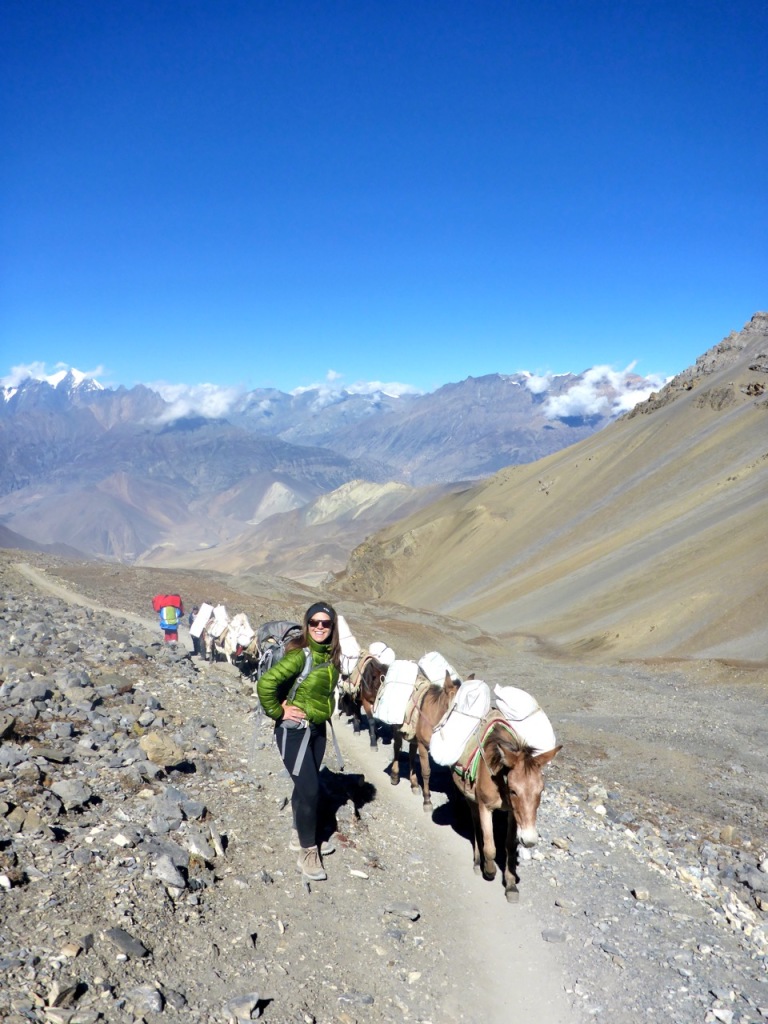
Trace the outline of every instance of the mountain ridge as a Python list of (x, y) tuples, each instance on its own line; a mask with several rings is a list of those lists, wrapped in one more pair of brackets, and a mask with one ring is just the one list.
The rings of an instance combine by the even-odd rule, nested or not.
[(337, 577), (338, 592), (386, 600), (466, 619), (495, 634), (527, 633), (545, 637), (552, 650), (580, 649), (628, 656), (713, 656), (764, 659), (768, 653), (768, 633), (763, 614), (768, 585), (759, 553), (764, 549), (768, 519), (768, 399), (765, 395), (768, 343), (768, 314), (757, 313), (743, 332), (734, 332), (633, 411), (588, 438), (532, 464), (507, 468), (461, 493), (454, 493), (371, 537), (353, 552), (346, 570)]
[[(361, 540), (361, 525), (371, 533), (397, 516), (389, 483), (403, 484), (401, 515), (510, 462), (531, 460), (594, 432), (614, 417), (629, 393), (639, 396), (650, 389), (644, 379), (596, 368), (583, 374), (534, 379), (529, 375), (487, 375), (444, 387), (430, 395), (334, 394), (318, 390), (287, 395), (273, 390), (249, 392), (230, 413), (211, 400), (202, 413), (180, 399), (168, 401), (148, 387), (105, 389), (78, 373), (59, 374), (51, 381), (29, 380), (4, 389), (0, 410), (0, 445), (7, 456), (0, 468), (0, 523), (39, 544), (66, 543), (95, 557), (147, 564), (207, 560), (212, 549), (228, 559), (238, 550), (248, 564), (261, 564), (270, 552), (282, 552), (273, 567), (303, 579), (314, 558), (330, 572), (342, 568), (352, 547)], [(345, 539), (343, 529), (318, 531), (296, 511), (357, 480), (384, 488), (376, 500), (366, 497)], [(552, 415), (549, 402), (564, 402), (579, 415)], [(287, 533), (295, 536), (295, 565), (283, 540)], [(307, 531), (319, 538), (314, 552)]]

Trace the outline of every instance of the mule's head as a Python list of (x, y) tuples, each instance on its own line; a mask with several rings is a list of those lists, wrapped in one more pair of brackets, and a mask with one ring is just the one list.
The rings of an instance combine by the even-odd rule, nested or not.
[(493, 732), (485, 749), (485, 758), (490, 771), (500, 788), (503, 800), (513, 815), (517, 826), (518, 843), (526, 847), (533, 847), (538, 841), (536, 820), (544, 785), (543, 767), (552, 760), (563, 747), (558, 746), (552, 750), (539, 754), (534, 754), (531, 748), (523, 744), (519, 744), (507, 732), (497, 728)]
[(360, 685), (360, 696), (363, 701), (372, 706), (387, 674), (387, 666), (374, 657), (370, 657), (364, 666), (361, 674)]

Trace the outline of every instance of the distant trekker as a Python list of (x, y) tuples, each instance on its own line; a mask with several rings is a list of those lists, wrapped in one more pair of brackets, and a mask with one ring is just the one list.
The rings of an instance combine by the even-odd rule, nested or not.
[[(200, 636), (198, 635), (191, 634), (193, 646), (193, 656), (200, 656), (201, 644)], [(199, 611), (199, 607), (195, 605), (189, 614), (188, 619), (188, 626), (191, 627)]]
[(178, 642), (178, 629), (183, 617), (183, 603), (179, 594), (157, 594), (152, 600), (153, 609), (158, 613), (159, 623), (166, 643)]

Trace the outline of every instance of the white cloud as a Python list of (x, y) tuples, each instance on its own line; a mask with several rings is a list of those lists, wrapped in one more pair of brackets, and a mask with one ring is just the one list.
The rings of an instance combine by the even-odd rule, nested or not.
[[(145, 385), (158, 392), (169, 406), (160, 419), (163, 423), (189, 416), (201, 416), (209, 418), (224, 418), (241, 409), (248, 393), (244, 387), (227, 387), (206, 383), (193, 385), (150, 382)], [(361, 382), (351, 386), (342, 386), (343, 374), (329, 369), (324, 382), (294, 389), (289, 394), (296, 396), (309, 392), (316, 393), (314, 407), (319, 409), (340, 401), (345, 394), (369, 394), (384, 393), (396, 397), (405, 394), (420, 394), (418, 390), (408, 385), (392, 383), (372, 382)], [(268, 399), (260, 408), (267, 410), (270, 404)]]
[(194, 415), (209, 418), (224, 418), (237, 408), (246, 393), (243, 387), (224, 387), (208, 383), (193, 385), (156, 382), (145, 385), (160, 394), (163, 399), (170, 404), (160, 419), (163, 423)]
[(529, 373), (526, 370), (522, 375), (526, 377), (525, 386), (532, 394), (537, 395), (545, 393), (549, 388), (553, 378), (552, 374), (546, 374), (542, 376)]
[(639, 403), (646, 400), (653, 393), (659, 391), (670, 378), (665, 379), (658, 377), (654, 378), (650, 377), (644, 379), (649, 382), (646, 386), (630, 390), (616, 397), (613, 402), (613, 415), (620, 415), (625, 412), (629, 411)]
[(347, 386), (344, 390), (351, 394), (371, 394), (380, 393), (385, 394), (391, 397), (400, 397), (407, 394), (417, 395), (423, 393), (421, 390), (407, 384), (396, 382), (390, 382), (373, 381), (369, 382), (358, 382), (351, 386)]
[(549, 419), (586, 418), (597, 416), (616, 416), (631, 409), (655, 390), (663, 386), (664, 381), (657, 377), (638, 378), (632, 372), (635, 364), (631, 363), (625, 370), (617, 371), (608, 366), (596, 366), (585, 372), (579, 381), (563, 394), (549, 396), (544, 403), (544, 413)]

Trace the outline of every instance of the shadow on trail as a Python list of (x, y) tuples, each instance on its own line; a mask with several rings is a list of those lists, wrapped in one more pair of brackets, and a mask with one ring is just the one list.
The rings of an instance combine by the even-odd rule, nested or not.
[[(433, 822), (440, 826), (449, 827), (469, 844), (466, 863), (467, 868), (471, 869), (475, 841), (472, 815), (467, 800), (454, 788), (454, 793), (450, 795), (448, 802), (436, 808), (432, 815)], [(507, 811), (493, 811), (492, 818), (493, 831), (496, 850), (495, 862), (500, 873), (495, 880), (503, 882), (503, 874), (506, 864)]]
[[(472, 816), (467, 800), (459, 791), (454, 782), (451, 768), (431, 762), (430, 789), (433, 794), (441, 794), (446, 799), (431, 811), (431, 821), (440, 827), (452, 827), (458, 837), (466, 842), (467, 849), (463, 848), (458, 869), (472, 871), (474, 843)], [(504, 886), (504, 870), (506, 863), (507, 812), (494, 810), (493, 819), (498, 872), (495, 882)], [(383, 747), (391, 759), (392, 727), (376, 721), (376, 734), (380, 751)], [(406, 743), (398, 759), (400, 774), (400, 787), (405, 786), (409, 791), (411, 786), (408, 747)], [(366, 795), (360, 803), (355, 802), (355, 816), (359, 807), (376, 798), (376, 786), (369, 782), (362, 775), (350, 776), (346, 778), (361, 780), (361, 793)], [(349, 798), (349, 789), (344, 787), (344, 774), (333, 777), (336, 790), (335, 811)], [(368, 744), (368, 730), (364, 716), (364, 725), (357, 734), (360, 741)], [(413, 797), (414, 807), (421, 815), (422, 797), (421, 792)], [(392, 767), (391, 762), (381, 767), (381, 772), (391, 779)], [(421, 787), (421, 764), (417, 755), (415, 767), (418, 781)]]
[(319, 817), (323, 825), (321, 832), (326, 839), (339, 830), (337, 817), (339, 809), (350, 803), (353, 807), (355, 818), (360, 819), (360, 809), (376, 799), (376, 787), (361, 773), (352, 773), (334, 772), (324, 767), (320, 772), (321, 794)]

